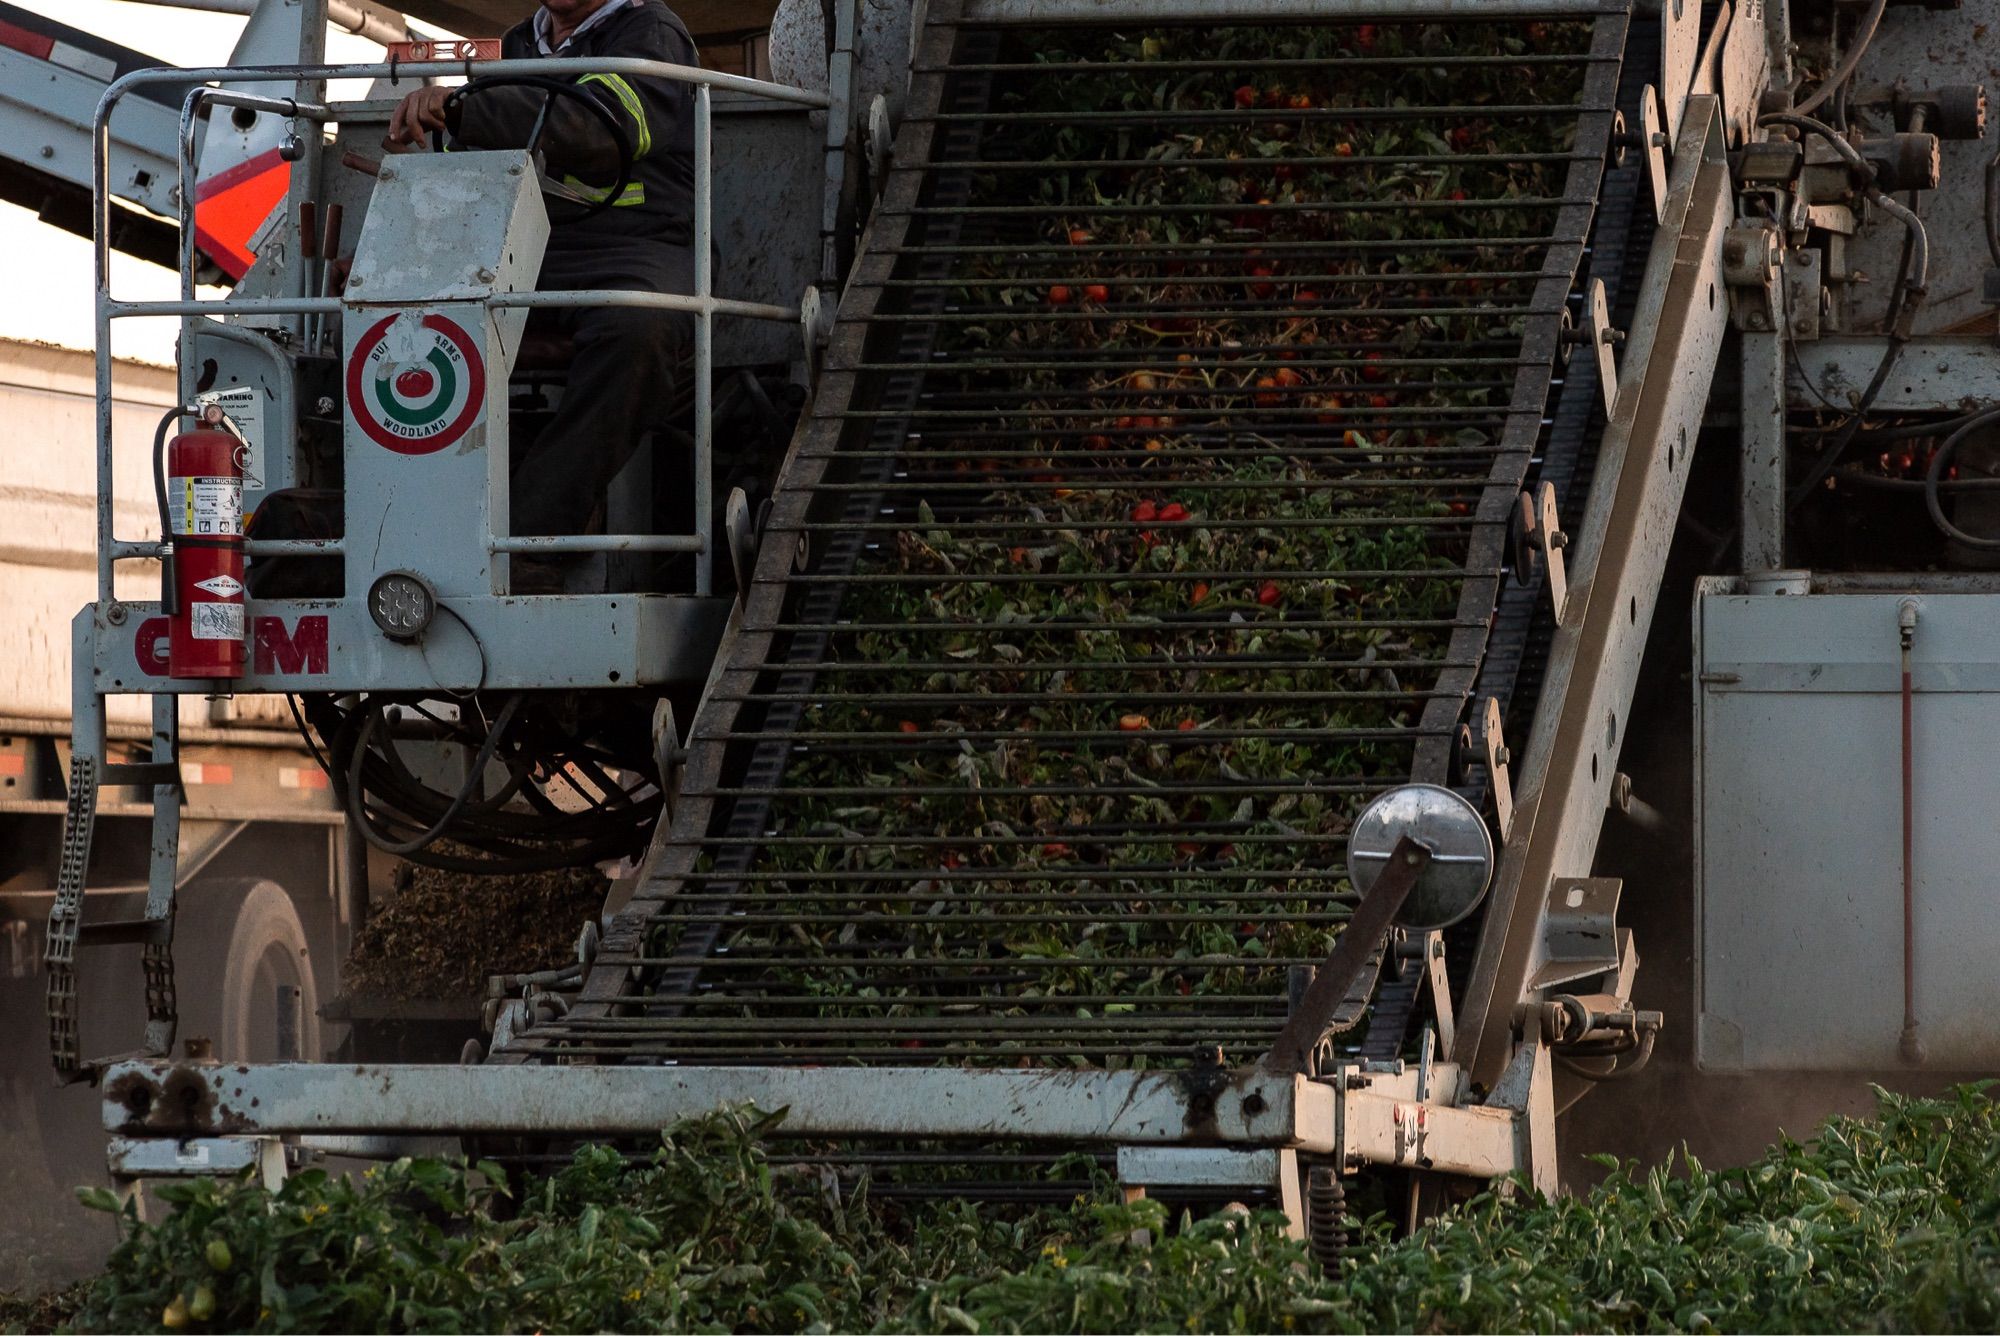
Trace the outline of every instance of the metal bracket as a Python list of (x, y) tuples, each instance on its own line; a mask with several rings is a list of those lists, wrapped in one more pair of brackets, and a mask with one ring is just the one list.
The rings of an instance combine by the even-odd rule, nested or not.
[(1586, 327), (1588, 340), (1595, 353), (1606, 419), (1615, 415), (1619, 392), (1618, 371), (1614, 347), (1624, 339), (1624, 333), (1613, 328), (1610, 321), (1605, 286), (1601, 279), (1592, 279), (1586, 292)]
[(1666, 150), (1668, 140), (1662, 124), (1658, 90), (1649, 83), (1641, 92), (1639, 147), (1645, 161), (1656, 225), (1664, 216), (1668, 185)]
[(1774, 226), (1763, 223), (1750, 223), (1730, 227), (1725, 234), (1722, 253), (1722, 270), (1734, 317), (1739, 328), (1753, 333), (1777, 330), (1781, 313), (1777, 304), (1781, 289), (1779, 233)]
[(671, 818), (678, 796), (679, 771), (685, 752), (672, 704), (663, 697), (655, 706), (652, 722), (654, 756), (667, 814)]
[[(1527, 555), (1529, 565), (1539, 564), (1546, 579), (1556, 623), (1562, 623), (1568, 600), (1568, 588), (1563, 553), (1569, 538), (1561, 530), (1554, 486), (1545, 482), (1532, 491), (1522, 493), (1518, 503), (1516, 522), (1521, 551)], [(1529, 578), (1524, 571), (1521, 578)]]
[(1500, 842), (1504, 845), (1510, 836), (1514, 821), (1514, 804), (1510, 773), (1511, 754), (1505, 743), (1502, 727), (1500, 707), (1496, 698), (1488, 697), (1484, 704), (1481, 730), (1482, 742), (1490, 786), (1495, 802), (1495, 820)]
[(1769, 81), (1769, 39), (1764, 22), (1764, 0), (1735, 0), (1734, 13), (1723, 36), (1716, 69), (1716, 92), (1721, 94), (1729, 146), (1738, 147), (1754, 137), (1760, 97)]
[(1700, 42), (1701, 0), (1660, 0), (1661, 18), (1661, 74), (1659, 89), (1662, 100), (1669, 148), (1678, 143), (1684, 103), (1693, 83)]
[(816, 382), (823, 365), (824, 353), (834, 325), (835, 307), (816, 285), (808, 285), (802, 294), (799, 305), (800, 321), (808, 386)]
[(1444, 942), (1441, 933), (1425, 934), (1425, 956), (1424, 967), (1433, 1005), (1435, 1049), (1449, 1052), (1456, 1039), (1456, 1023), (1446, 963)]
[(1531, 1028), (1524, 1036), (1486, 1101), (1487, 1107), (1507, 1110), (1516, 1116), (1514, 1124), (1516, 1167), (1526, 1173), (1535, 1189), (1553, 1196), (1558, 1183), (1555, 1153), (1555, 1111), (1550, 1053), (1538, 1030)]
[(1531, 988), (1544, 989), (1617, 970), (1620, 965), (1616, 913), (1623, 882), (1615, 878), (1580, 878), (1556, 877), (1549, 886), (1544, 914), (1545, 962), (1533, 978)]
[(1784, 286), (1784, 309), (1789, 325), (1790, 338), (1794, 341), (1816, 341), (1822, 337), (1824, 306), (1823, 253), (1817, 247), (1803, 247), (1785, 253), (1781, 267)]
[(752, 520), (746, 494), (740, 486), (730, 490), (725, 505), (725, 536), (740, 605), (746, 600), (755, 564), (757, 536)]
[(893, 145), (894, 135), (887, 99), (878, 93), (871, 101), (867, 115), (867, 132), (871, 179), (878, 193), (893, 163)]
[(1308, 1224), (1296, 1149), (1288, 1148), (1240, 1149), (1217, 1147), (1127, 1146), (1117, 1148), (1117, 1178), (1128, 1200), (1145, 1196), (1149, 1189), (1206, 1188), (1255, 1188), (1273, 1192), (1287, 1218), (1288, 1235), (1296, 1240), (1305, 1238)]

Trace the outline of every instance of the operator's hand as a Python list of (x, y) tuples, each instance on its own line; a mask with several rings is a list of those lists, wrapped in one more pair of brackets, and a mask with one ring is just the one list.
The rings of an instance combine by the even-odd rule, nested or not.
[(445, 106), (452, 89), (426, 85), (407, 94), (393, 113), (383, 147), (391, 151), (408, 151), (425, 147), (427, 137), (431, 132), (445, 129), (447, 125)]

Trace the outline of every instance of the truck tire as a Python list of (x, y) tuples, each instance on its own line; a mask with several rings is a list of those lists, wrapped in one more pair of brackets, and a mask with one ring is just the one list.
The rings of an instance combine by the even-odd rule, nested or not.
[[(316, 1061), (322, 1056), (318, 996), (308, 935), (290, 895), (274, 881), (200, 882), (183, 890), (186, 913), (176, 930), (177, 986), (183, 1014), (182, 1037), (211, 1039), (215, 1058), (227, 1062), (272, 1061), (287, 1056)], [(280, 989), (293, 990), (292, 1024), (295, 1044), (281, 1042)]]

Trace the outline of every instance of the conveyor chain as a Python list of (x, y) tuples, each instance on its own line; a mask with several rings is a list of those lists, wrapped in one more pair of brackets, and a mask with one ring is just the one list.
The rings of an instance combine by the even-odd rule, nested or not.
[(782, 477), (739, 632), (694, 729), (675, 816), (569, 1014), (515, 1033), (500, 1060), (1159, 1066), (1220, 1048), (1233, 1063), (1259, 1054), (1283, 1026), (1293, 970), (1321, 962), (1353, 905), (1344, 854), (1349, 822), (1386, 787), (1453, 776), (1453, 741), (1488, 652), (1516, 498), (1543, 436), (1551, 377), (1603, 177), (1624, 48), (1623, 13), (1576, 19), (1036, 29), (972, 26), (935, 0), (893, 162), (845, 298), (818, 395)]

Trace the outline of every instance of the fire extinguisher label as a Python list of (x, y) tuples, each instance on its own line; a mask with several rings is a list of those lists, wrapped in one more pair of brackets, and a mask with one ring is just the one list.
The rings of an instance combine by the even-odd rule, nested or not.
[(244, 591), (244, 585), (237, 579), (227, 574), (223, 574), (195, 583), (193, 587), (204, 591), (223, 599), (234, 599)]
[(190, 632), (193, 639), (213, 641), (243, 640), (244, 636), (244, 606), (236, 603), (205, 603), (198, 602), (187, 605), (190, 616)]
[(241, 480), (236, 478), (214, 477), (182, 477), (169, 479), (170, 512), (175, 533), (180, 535), (241, 536)]

